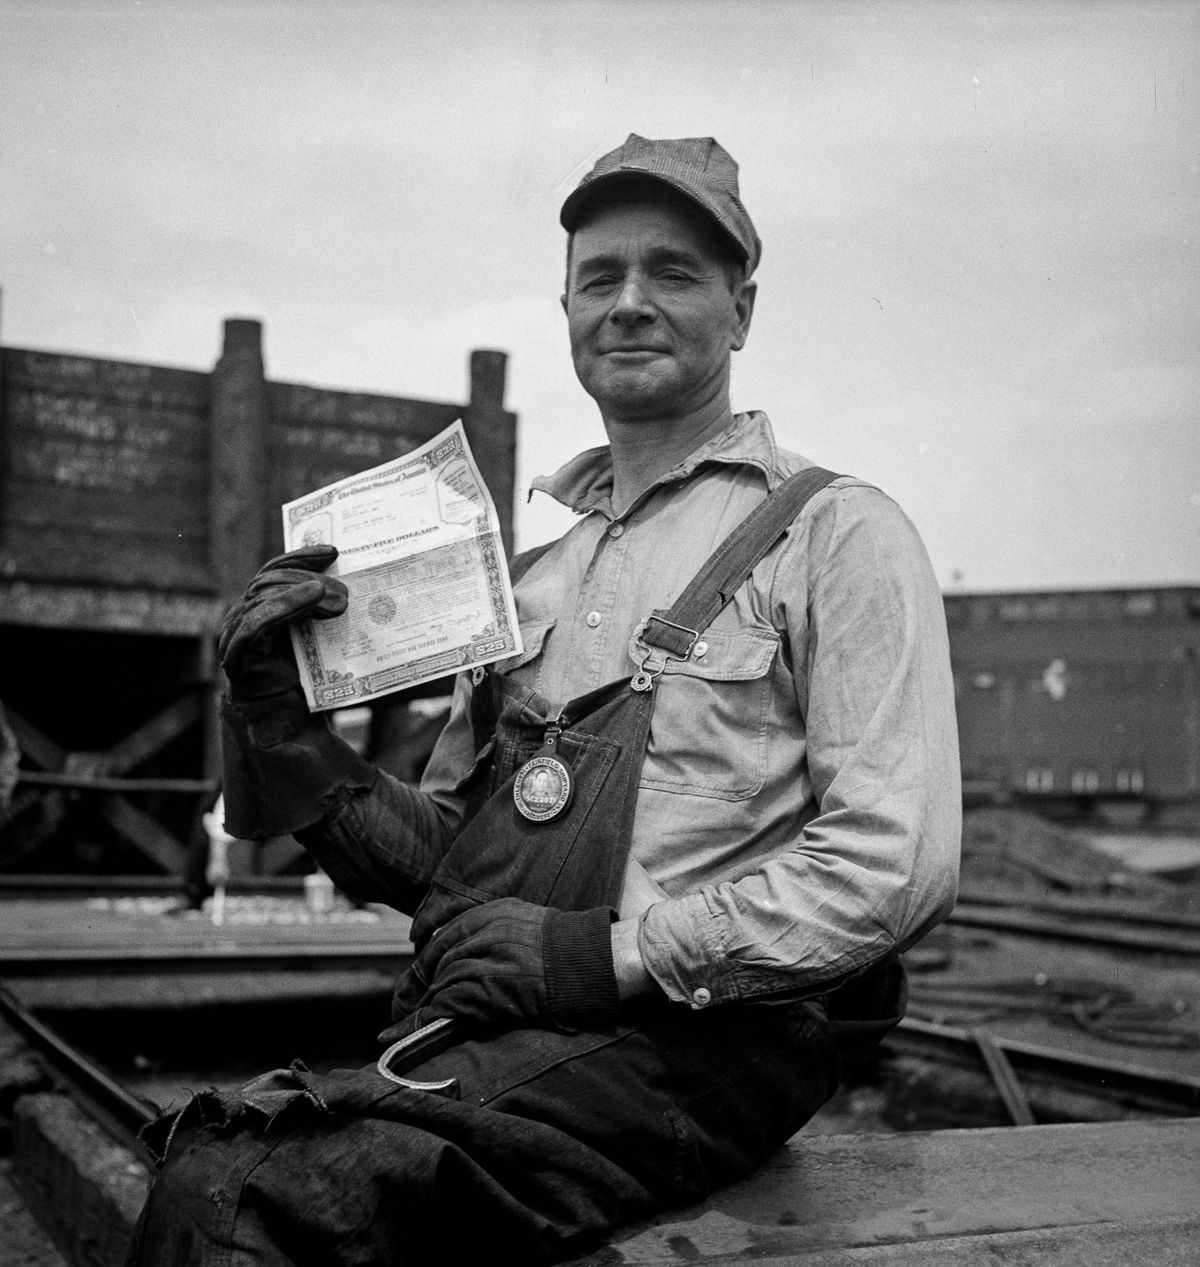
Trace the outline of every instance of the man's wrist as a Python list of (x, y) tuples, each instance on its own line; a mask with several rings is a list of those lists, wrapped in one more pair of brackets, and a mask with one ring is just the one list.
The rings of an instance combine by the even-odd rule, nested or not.
[(613, 961), (619, 996), (623, 1000), (650, 994), (657, 990), (656, 984), (647, 969), (639, 947), (639, 918), (619, 920), (612, 925), (610, 931)]
[(543, 970), (545, 975), (547, 1012), (563, 1022), (587, 1025), (607, 1025), (615, 1018), (620, 999), (613, 966), (605, 958), (611, 914), (608, 908), (600, 907), (584, 911), (548, 910), (543, 921)]

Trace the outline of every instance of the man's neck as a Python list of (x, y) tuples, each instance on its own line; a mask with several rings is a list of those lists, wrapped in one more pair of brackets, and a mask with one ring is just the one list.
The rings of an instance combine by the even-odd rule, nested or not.
[(640, 495), (665, 473), (679, 464), (710, 439), (727, 429), (733, 418), (728, 398), (724, 397), (695, 412), (673, 418), (625, 420), (605, 418), (604, 423), (611, 449), (613, 476), (612, 504), (615, 514), (624, 513)]

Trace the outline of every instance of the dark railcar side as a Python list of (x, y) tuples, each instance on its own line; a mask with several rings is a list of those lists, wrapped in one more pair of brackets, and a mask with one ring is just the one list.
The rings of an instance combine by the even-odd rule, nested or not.
[(1178, 587), (1013, 593), (947, 594), (945, 601), (956, 690), (964, 779), (968, 789), (1040, 800), (1131, 801), (1159, 805), (1185, 801), (1200, 795), (1200, 587)]

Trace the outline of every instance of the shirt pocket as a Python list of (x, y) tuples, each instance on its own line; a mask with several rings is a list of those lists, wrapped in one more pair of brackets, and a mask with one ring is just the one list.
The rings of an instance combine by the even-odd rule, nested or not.
[(523, 679), (526, 675), (517, 672), (536, 662), (542, 654), (546, 640), (557, 622), (552, 618), (521, 620), (519, 624), (523, 649), (521, 653), (507, 658), (496, 663), (492, 666), (497, 673), (512, 674)]
[[(769, 627), (749, 626), (729, 631), (707, 630), (686, 660), (668, 660), (655, 685), (655, 703), (641, 785), (646, 788), (728, 800), (750, 798), (762, 788), (766, 772), (765, 746), (770, 712), (771, 668), (780, 644), (779, 634)], [(645, 645), (634, 643), (631, 650), (640, 663)]]

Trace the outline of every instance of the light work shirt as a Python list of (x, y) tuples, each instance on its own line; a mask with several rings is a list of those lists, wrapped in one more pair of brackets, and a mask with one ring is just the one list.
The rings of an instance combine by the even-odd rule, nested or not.
[[(860, 480), (843, 476), (816, 496), (697, 643), (687, 661), (669, 661), (659, 680), (638, 800), (622, 915), (643, 914), (639, 943), (649, 972), (670, 998), (697, 1006), (799, 986), (816, 989), (911, 943), (949, 911), (954, 899), (961, 839), (961, 796), (953, 690), (942, 598), (919, 535), (891, 498)], [(738, 414), (730, 428), (662, 477), (620, 516), (614, 513), (608, 448), (588, 451), (536, 484), (582, 517), (514, 586), (525, 652), (497, 666), (556, 705), (635, 671), (647, 650), (637, 639), (638, 626), (655, 608), (667, 608), (724, 538), (782, 480), (813, 463), (778, 448), (765, 414)], [(471, 750), (465, 687), (460, 687), (451, 720), (421, 786), (452, 814), (453, 794)]]
[[(955, 897), (961, 836), (961, 792), (952, 678), (942, 598), (923, 546), (911, 522), (886, 494), (856, 478), (842, 477), (816, 495), (699, 640), (687, 660), (669, 661), (659, 678), (620, 914), (641, 917), (639, 944), (647, 969), (669, 998), (693, 1007), (796, 988), (816, 993), (918, 939), (951, 909)], [(655, 609), (666, 609), (729, 533), (785, 478), (813, 463), (777, 447), (766, 415), (752, 411), (660, 478), (621, 515), (614, 514), (609, 449), (589, 450), (535, 485), (575, 510), (581, 518), (514, 586), (525, 651), (497, 666), (557, 705), (636, 671), (645, 653), (637, 627)], [(454, 791), (474, 759), (466, 675), (457, 683), (452, 711), (418, 791), (382, 775), (366, 796), (353, 798), (304, 841), (333, 873), (366, 882), (377, 896), (410, 910), (460, 825), (462, 805)]]

